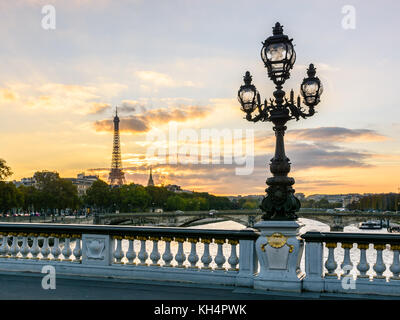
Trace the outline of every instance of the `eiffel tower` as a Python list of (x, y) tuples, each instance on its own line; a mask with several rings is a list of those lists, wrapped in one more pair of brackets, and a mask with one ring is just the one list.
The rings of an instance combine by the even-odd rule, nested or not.
[(116, 113), (113, 121), (114, 123), (114, 131), (113, 146), (112, 159), (111, 168), (108, 179), (110, 185), (115, 186), (122, 186), (125, 182), (124, 172), (122, 170), (121, 151), (120, 147), (119, 124), (120, 121), (117, 112), (117, 106), (116, 108)]

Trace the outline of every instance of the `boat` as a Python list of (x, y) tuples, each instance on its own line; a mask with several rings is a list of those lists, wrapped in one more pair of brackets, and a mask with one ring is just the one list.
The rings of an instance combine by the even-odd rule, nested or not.
[(382, 229), (382, 223), (378, 221), (373, 221), (372, 220), (365, 222), (361, 222), (358, 227), (360, 229), (376, 229), (374, 230)]
[(387, 231), (391, 233), (395, 232), (396, 233), (400, 233), (400, 225), (396, 224), (391, 224), (387, 227)]

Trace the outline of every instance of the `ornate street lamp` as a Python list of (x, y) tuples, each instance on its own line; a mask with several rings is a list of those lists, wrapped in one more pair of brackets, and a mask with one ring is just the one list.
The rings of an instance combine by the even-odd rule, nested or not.
[(270, 163), (270, 170), (273, 176), (267, 179), (266, 197), (264, 198), (260, 207), (264, 211), (263, 220), (297, 220), (296, 212), (300, 209), (300, 202), (294, 195), (295, 190), (291, 187), (296, 181), (287, 175), (290, 171), (290, 160), (286, 157), (284, 145), (284, 135), (286, 128), (285, 124), (288, 120), (311, 117), (315, 112), (314, 107), (319, 103), (323, 88), (322, 84), (316, 75), (316, 70), (313, 64), (308, 65), (307, 76), (301, 84), (300, 91), (307, 109), (303, 108), (299, 96), (295, 102), (293, 89), (290, 93), (290, 97), (286, 98), (282, 86), (289, 77), (296, 59), (296, 54), (291, 39), (284, 35), (282, 26), (277, 22), (273, 28), (273, 35), (267, 38), (263, 43), (261, 54), (262, 59), (268, 71), (269, 78), (274, 82), (276, 89), (273, 93), (274, 99), (264, 100), (263, 104), (256, 88), (252, 83), (252, 77), (249, 71), (245, 72), (244, 83), (238, 91), (238, 99), (246, 115), (246, 119), (253, 122), (264, 121), (271, 121), (274, 125), (276, 140), (275, 154)]

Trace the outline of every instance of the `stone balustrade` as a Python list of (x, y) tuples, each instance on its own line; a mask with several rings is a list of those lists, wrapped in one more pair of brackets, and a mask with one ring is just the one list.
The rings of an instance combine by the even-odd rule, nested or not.
[[(55, 265), (57, 271), (66, 274), (85, 274), (93, 276), (114, 277), (127, 277), (135, 279), (149, 279), (185, 282), (185, 281), (207, 283), (237, 285), (251, 285), (256, 266), (254, 243), (259, 234), (253, 230), (204, 230), (184, 228), (164, 228), (121, 226), (33, 224), (2, 223), (0, 227), (0, 270), (40, 271), (42, 265)], [(247, 249), (240, 252), (239, 247)]]
[(393, 295), (400, 296), (400, 262), (399, 258), (400, 248), (400, 235), (395, 234), (324, 232), (307, 232), (301, 236), (306, 241), (305, 250), (305, 272), (306, 276), (303, 281), (303, 290), (325, 292)]
[[(273, 290), (302, 292), (306, 291), (326, 293), (386, 295), (400, 296), (400, 235), (392, 234), (378, 234), (330, 232), (308, 232), (298, 237), (294, 231), (297, 226), (293, 227), (292, 234), (284, 235), (285, 230), (282, 222), (265, 222), (271, 230), (258, 231), (253, 229), (237, 230), (212, 230), (180, 228), (82, 225), (34, 224), (0, 223), (0, 272), (34, 272), (39, 273), (46, 264), (54, 266), (58, 275), (68, 275), (123, 279), (137, 279), (185, 283), (198, 283), (204, 285), (221, 285), (249, 287), (258, 290)], [(287, 226), (293, 222), (286, 222)]]

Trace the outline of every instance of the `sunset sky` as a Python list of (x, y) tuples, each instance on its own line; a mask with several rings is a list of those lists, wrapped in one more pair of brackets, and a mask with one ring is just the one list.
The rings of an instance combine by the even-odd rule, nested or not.
[[(284, 27), (284, 33), (294, 40), (297, 59), (290, 79), (283, 85), (287, 93), (292, 87), (297, 95), (308, 64), (313, 62), (325, 89), (316, 113), (312, 118), (289, 122), (285, 138), (287, 155), (293, 164), (290, 175), (296, 179), (295, 189), (308, 195), (316, 193), (362, 193), (397, 192), (400, 185), (400, 113), (399, 98), (400, 44), (398, 40), (400, 2), (396, 0), (368, 1), (324, 1), (316, 0), (294, 1), (172, 0), (168, 1), (136, 0), (16, 0), (0, 2), (0, 155), (13, 170), (12, 181), (31, 176), (38, 170), (58, 171), (62, 177), (75, 177), (78, 173), (97, 174), (106, 180), (111, 162), (112, 142), (112, 117), (118, 104), (120, 120), (122, 159), (127, 181), (146, 185), (151, 165), (156, 184), (177, 184), (186, 189), (224, 195), (263, 194), (266, 187), (265, 181), (270, 175), (268, 164), (274, 153), (274, 137), (271, 123), (251, 123), (245, 120), (236, 97), (245, 72), (249, 70), (263, 98), (270, 98), (274, 89), (260, 58), (261, 43), (272, 33), (272, 27), (278, 20)], [(244, 130), (251, 129), (254, 135), (254, 155), (247, 154), (255, 166), (251, 174), (237, 175), (238, 163), (193, 163), (186, 157), (179, 158), (187, 161), (160, 163), (160, 157), (149, 157), (149, 148), (166, 147), (165, 141), (152, 140), (156, 135), (168, 137), (168, 143), (176, 144), (178, 153), (188, 149), (201, 151), (205, 143), (200, 139), (202, 129), (244, 132), (240, 141), (244, 151), (247, 141)], [(46, 30), (42, 26), (42, 7), (49, 4), (56, 8), (56, 29)], [(356, 10), (355, 29), (344, 29), (342, 7), (351, 4)], [(177, 129), (178, 138), (170, 137), (171, 128)], [(232, 144), (226, 144), (228, 151), (222, 157), (233, 152)], [(188, 131), (193, 138), (184, 137)]]

